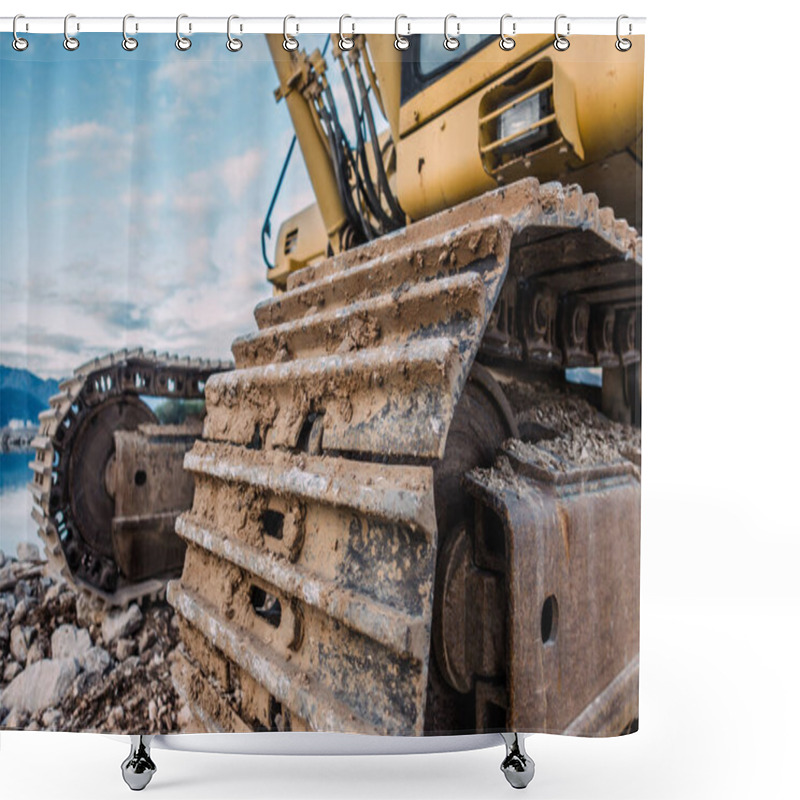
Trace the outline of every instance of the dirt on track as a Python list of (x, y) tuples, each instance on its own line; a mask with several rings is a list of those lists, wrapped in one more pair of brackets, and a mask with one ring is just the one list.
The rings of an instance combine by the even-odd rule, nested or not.
[(631, 461), (639, 467), (641, 463), (641, 429), (609, 420), (569, 384), (561, 385), (546, 382), (536, 383), (523, 383), (515, 381), (504, 381), (501, 385), (515, 413), (521, 439), (510, 442), (510, 449), (516, 449), (550, 469), (562, 471), (571, 467), (584, 467), (614, 462), (622, 459)]

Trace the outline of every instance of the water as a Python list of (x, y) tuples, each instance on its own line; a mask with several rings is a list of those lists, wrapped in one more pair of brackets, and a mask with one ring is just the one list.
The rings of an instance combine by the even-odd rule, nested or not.
[(15, 555), (18, 543), (25, 542), (39, 544), (36, 525), (31, 516), (32, 498), (26, 487), (32, 477), (32, 473), (28, 466), (34, 455), (32, 451), (22, 452), (0, 453), (0, 548), (8, 555)]

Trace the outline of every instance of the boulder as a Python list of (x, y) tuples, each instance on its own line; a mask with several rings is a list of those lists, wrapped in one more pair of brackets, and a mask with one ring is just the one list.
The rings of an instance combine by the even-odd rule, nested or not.
[(136, 653), (137, 646), (134, 640), (128, 638), (118, 639), (116, 646), (115, 655), (117, 661), (122, 662)]
[(26, 616), (30, 608), (32, 608), (32, 603), (26, 598), (16, 603), (11, 620), (12, 625), (16, 625), (22, 621)]
[(10, 660), (6, 665), (3, 674), (3, 683), (9, 684), (22, 670), (20, 664), (13, 660)]
[(58, 627), (51, 636), (51, 651), (53, 659), (74, 658), (81, 662), (93, 645), (87, 630), (66, 624)]
[(16, 608), (17, 602), (13, 592), (7, 592), (0, 595), (0, 611), (8, 615), (13, 614)]
[(107, 725), (109, 730), (116, 730), (119, 725), (121, 724), (124, 717), (124, 712), (122, 706), (115, 706), (108, 715)]
[(98, 673), (103, 674), (108, 670), (112, 663), (111, 657), (107, 651), (100, 647), (93, 647), (82, 656), (80, 663), (86, 673), (91, 674)]
[(44, 596), (44, 603), (46, 604), (57, 600), (60, 595), (66, 591), (66, 584), (62, 581), (57, 581), (51, 586), (47, 590)]
[(79, 593), (76, 600), (76, 616), (78, 624), (82, 627), (88, 628), (95, 624), (99, 624), (105, 616), (104, 610), (96, 604), (84, 593)]
[(29, 714), (35, 714), (58, 705), (81, 670), (76, 659), (43, 659), (33, 664), (18, 675), (13, 680), (0, 695), (0, 706)]
[(28, 667), (34, 663), (44, 658), (45, 654), (43, 651), (41, 643), (37, 638), (31, 645), (28, 650), (25, 663)]
[(108, 647), (119, 639), (133, 635), (141, 628), (144, 621), (143, 615), (138, 605), (132, 603), (127, 610), (113, 611), (108, 613), (102, 622), (102, 638)]
[(26, 664), (28, 649), (32, 640), (35, 629), (19, 625), (15, 625), (11, 630), (10, 641), (10, 651), (12, 656), (21, 664)]
[(39, 550), (35, 544), (27, 542), (20, 542), (17, 546), (16, 553), (17, 551), (17, 557), (19, 561), (37, 561), (41, 560)]
[(156, 634), (151, 628), (145, 627), (141, 632), (138, 638), (138, 644), (139, 652), (142, 653), (151, 647), (156, 641)]
[(64, 716), (61, 711), (57, 709), (49, 709), (42, 714), (42, 725), (49, 729), (57, 729)]
[(73, 697), (78, 698), (88, 695), (95, 687), (100, 686), (103, 680), (103, 675), (99, 672), (82, 672), (75, 681), (72, 688)]
[(12, 709), (4, 719), (1, 726), (5, 729), (13, 729), (20, 730), (24, 729), (28, 722), (30, 716), (26, 712), (16, 709)]

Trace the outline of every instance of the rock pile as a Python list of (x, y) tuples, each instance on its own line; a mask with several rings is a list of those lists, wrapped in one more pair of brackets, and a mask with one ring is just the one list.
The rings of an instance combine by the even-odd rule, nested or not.
[(189, 720), (188, 712), (181, 707), (170, 677), (171, 656), (179, 638), (171, 606), (161, 601), (109, 612), (96, 611), (85, 596), (77, 594), (64, 582), (45, 575), (37, 547), (27, 544), (19, 546), (16, 559), (8, 558), (0, 550), (0, 729), (167, 733), (179, 731)]

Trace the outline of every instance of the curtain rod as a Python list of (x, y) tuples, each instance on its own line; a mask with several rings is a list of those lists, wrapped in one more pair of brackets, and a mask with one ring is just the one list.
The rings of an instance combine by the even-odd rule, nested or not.
[[(569, 35), (615, 35), (617, 31), (617, 17), (578, 17), (560, 16), (559, 31), (564, 35), (569, 24)], [(341, 23), (344, 34), (373, 33), (395, 34), (395, 17), (358, 17), (346, 15)], [(83, 17), (76, 15), (69, 18), (69, 31), (71, 35), (86, 33), (122, 33), (122, 17)], [(289, 17), (288, 32), (292, 34), (334, 34), (340, 32), (340, 17), (300, 17)], [(525, 17), (505, 16), (504, 31), (509, 35), (554, 33), (554, 17)], [(455, 17), (450, 18), (448, 29), (451, 35), (500, 32), (500, 17)], [(284, 17), (241, 17), (234, 19), (231, 30), (237, 34), (284, 33)], [(64, 33), (64, 17), (22, 17), (17, 20), (17, 34), (35, 34)], [(127, 33), (176, 33), (176, 17), (133, 17), (128, 18)], [(399, 34), (444, 34), (444, 17), (419, 17), (403, 16), (399, 21)], [(181, 31), (184, 35), (192, 33), (226, 33), (228, 24), (227, 17), (200, 17), (188, 15), (181, 20)], [(645, 17), (626, 17), (621, 21), (621, 35), (642, 35), (645, 31)], [(0, 17), (0, 32), (12, 32), (13, 17)]]

